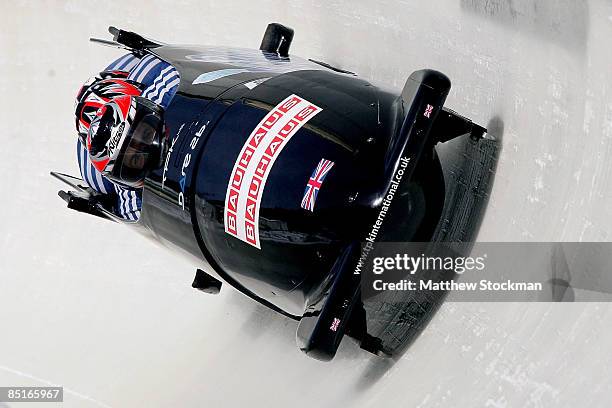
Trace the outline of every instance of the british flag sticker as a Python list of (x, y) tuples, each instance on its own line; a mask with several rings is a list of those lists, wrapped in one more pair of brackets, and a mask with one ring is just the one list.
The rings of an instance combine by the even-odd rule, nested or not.
[(341, 322), (342, 321), (338, 318), (334, 318), (331, 324), (330, 329), (331, 331), (335, 332), (337, 331), (339, 326)]
[(313, 212), (318, 193), (327, 175), (334, 165), (334, 162), (322, 158), (312, 173), (307, 183), (301, 204), (301, 208)]

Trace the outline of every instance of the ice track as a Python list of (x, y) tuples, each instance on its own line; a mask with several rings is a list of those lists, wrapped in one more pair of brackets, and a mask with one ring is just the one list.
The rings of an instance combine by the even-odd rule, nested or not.
[[(395, 360), (380, 360), (345, 340), (332, 364), (311, 361), (297, 350), (294, 341), (295, 323), (259, 306), (227, 287), (218, 297), (202, 295), (190, 288), (193, 267), (123, 228), (66, 210), (56, 193), (59, 186), (47, 174), (52, 169), (77, 173), (72, 102), (81, 82), (119, 53), (87, 42), (89, 36), (104, 36), (108, 25), (127, 28), (169, 43), (204, 43), (257, 48), (266, 23), (277, 20), (296, 29), (291, 53), (324, 61), (399, 89), (412, 71), (426, 67), (447, 73), (454, 85), (446, 104), (481, 124), (491, 123), (492, 145), (479, 153), (460, 146), (448, 153), (457, 162), (446, 169), (472, 197), (484, 206), (479, 241), (610, 241), (612, 213), (612, 2), (601, 0), (442, 0), (433, 2), (383, 1), (201, 1), (105, 2), (45, 1), (6, 2), (0, 17), (0, 117), (2, 122), (0, 173), (2, 191), (0, 233), (0, 386), (60, 384), (66, 387), (64, 407), (236, 407), (243, 406), (292, 407), (476, 407), (605, 407), (612, 396), (612, 308), (609, 304), (445, 303), (406, 351)], [(475, 178), (468, 170), (480, 162), (486, 171)]]

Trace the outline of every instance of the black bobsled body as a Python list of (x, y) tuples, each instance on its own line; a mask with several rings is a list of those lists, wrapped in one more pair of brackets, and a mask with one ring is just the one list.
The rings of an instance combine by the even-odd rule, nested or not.
[[(259, 69), (269, 66), (270, 70), (237, 74), (205, 84), (192, 85), (196, 77), (204, 73), (228, 69), (223, 65), (199, 60), (199, 56), (210, 58), (218, 50), (159, 47), (155, 53), (175, 65), (181, 74), (181, 88), (164, 116), (169, 130), (172, 148), (165, 160), (166, 166), (152, 173), (145, 183), (143, 200), (142, 223), (162, 239), (197, 256), (204, 253), (213, 270), (222, 277), (230, 277), (258, 297), (297, 317), (302, 316), (307, 288), (329, 272), (341, 247), (362, 234), (368, 213), (374, 208), (373, 203), (366, 203), (358, 196), (381, 185), (384, 175), (384, 157), (394, 130), (401, 125), (403, 111), (397, 97), (353, 76), (339, 74), (308, 62), (268, 61), (261, 52), (234, 50), (234, 57), (247, 65), (232, 69), (253, 69), (257, 57), (261, 58)], [(259, 202), (259, 248), (225, 232), (224, 207), (232, 170), (247, 140), (260, 121), (282, 101), (292, 94), (318, 106), (322, 110), (296, 132), (277, 157), (268, 174)], [(316, 198), (314, 212), (300, 208), (309, 177), (322, 158), (334, 163)], [(266, 79), (251, 89), (244, 84)]]
[[(162, 240), (198, 256), (205, 256), (213, 271), (222, 278), (230, 278), (247, 290), (293, 316), (301, 317), (309, 290), (328, 274), (342, 249), (349, 243), (363, 240), (384, 194), (389, 176), (387, 167), (394, 168), (398, 157), (386, 157), (391, 148), (401, 149), (398, 135), (406, 114), (401, 98), (358, 78), (324, 69), (312, 63), (269, 60), (260, 52), (206, 48), (158, 47), (154, 53), (176, 66), (181, 75), (181, 88), (165, 115), (172, 147), (165, 160), (166, 165), (151, 174), (146, 181), (143, 199), (142, 223)], [(294, 134), (277, 157), (267, 177), (259, 202), (259, 248), (226, 232), (224, 212), (226, 197), (232, 171), (245, 144), (262, 119), (281, 102), (293, 94), (318, 106), (322, 110)], [(300, 208), (309, 177), (322, 158), (335, 163), (316, 196), (314, 212)], [(192, 84), (200, 75), (227, 69), (258, 71), (239, 73), (203, 84)], [(233, 52), (234, 64), (231, 68), (210, 60), (221, 53), (223, 58)], [(427, 101), (441, 107), (443, 95), (436, 95)], [(404, 183), (398, 196), (404, 194), (410, 183)], [(244, 85), (263, 80), (253, 88)], [(403, 239), (411, 240), (409, 232)]]
[[(359, 78), (319, 64), (284, 55), (288, 48), (286, 43), (266, 51), (208, 47), (177, 47), (150, 42), (140, 46), (142, 51), (151, 53), (172, 64), (180, 72), (180, 88), (164, 115), (169, 148), (161, 166), (145, 179), (139, 230), (155, 239), (196, 259), (200, 268), (275, 310), (301, 320), (297, 341), (302, 350), (316, 358), (332, 359), (359, 297), (359, 275), (353, 274), (361, 254), (361, 243), (368, 240), (428, 241), (444, 201), (444, 184), (433, 146), (453, 136), (483, 130), (442, 107), (451, 85), (445, 75), (428, 69), (412, 73), (400, 95)], [(317, 179), (317, 168), (326, 170), (324, 177)]]

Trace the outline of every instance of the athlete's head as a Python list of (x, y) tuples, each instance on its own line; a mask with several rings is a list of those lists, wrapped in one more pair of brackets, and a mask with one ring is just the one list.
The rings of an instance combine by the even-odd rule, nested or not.
[(144, 179), (149, 171), (161, 165), (165, 142), (161, 107), (142, 97), (125, 95), (116, 98), (105, 104), (97, 111), (88, 132), (86, 144), (93, 165), (104, 175), (112, 181), (121, 185), (137, 188), (142, 187)]
[(77, 95), (75, 103), (75, 112), (76, 128), (82, 142), (84, 142), (91, 122), (97, 111), (100, 107), (114, 98), (123, 95), (139, 96), (141, 94), (140, 85), (133, 81), (126, 79), (128, 74), (126, 71), (103, 71), (98, 75), (91, 78), (82, 86)]

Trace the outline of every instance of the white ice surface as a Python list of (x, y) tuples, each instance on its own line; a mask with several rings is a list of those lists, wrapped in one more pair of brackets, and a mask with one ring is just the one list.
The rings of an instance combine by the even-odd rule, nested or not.
[(190, 288), (194, 267), (120, 226), (68, 211), (56, 194), (60, 186), (47, 175), (51, 169), (76, 173), (73, 98), (81, 82), (119, 53), (87, 42), (89, 36), (105, 37), (108, 24), (127, 28), (170, 43), (203, 43), (257, 48), (267, 22), (278, 21), (296, 28), (292, 54), (323, 60), (399, 89), (411, 71), (426, 67), (444, 71), (454, 83), (447, 105), (482, 124), (497, 115), (504, 121), (503, 147), (492, 194), (479, 239), (501, 241), (611, 241), (612, 209), (612, 3), (608, 1), (546, 0), (328, 1), (171, 1), (129, 2), (103, 1), (4, 1), (0, 15), (0, 215), (0, 386), (59, 384), (65, 386), (65, 407), (242, 407), (405, 407), (472, 406), (501, 407), (609, 406), (612, 395), (612, 307), (608, 304), (445, 304), (410, 349), (395, 364), (369, 355), (345, 341), (333, 363), (319, 363), (299, 353), (293, 340), (296, 324), (261, 307), (232, 290), (223, 290), (218, 297), (202, 295)]

